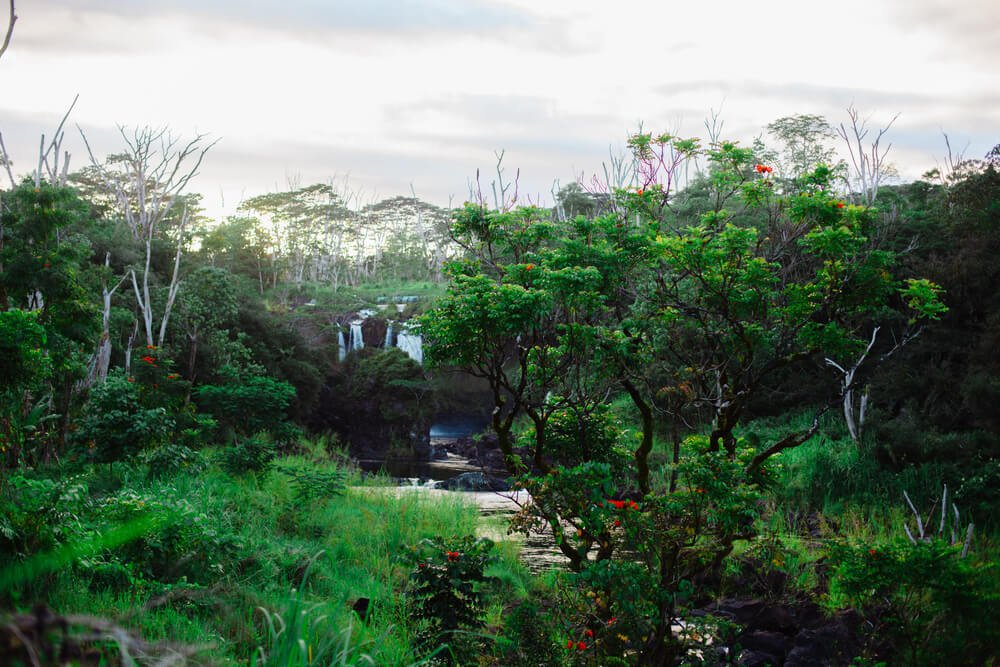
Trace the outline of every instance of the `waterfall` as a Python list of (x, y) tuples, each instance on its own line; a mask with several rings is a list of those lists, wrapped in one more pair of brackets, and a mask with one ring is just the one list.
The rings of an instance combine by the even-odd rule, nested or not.
[(391, 321), (387, 321), (387, 325), (386, 336), (384, 344), (384, 348), (387, 349), (393, 347), (392, 338), (392, 328), (393, 324)]
[(338, 345), (339, 343), (338, 357), (341, 362), (346, 358), (348, 349), (345, 339), (344, 331), (342, 329), (338, 331)]
[(351, 322), (350, 327), (350, 343), (349, 350), (352, 351), (359, 350), (364, 348), (364, 341), (361, 327), (363, 322), (357, 321), (355, 322)]
[(402, 331), (397, 334), (397, 347), (405, 352), (412, 359), (418, 363), (422, 364), (423, 359), (422, 344), (422, 336), (418, 334), (412, 334)]

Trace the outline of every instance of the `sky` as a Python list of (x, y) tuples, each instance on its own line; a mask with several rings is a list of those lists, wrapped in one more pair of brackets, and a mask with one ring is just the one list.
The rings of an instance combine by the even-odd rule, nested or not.
[(748, 144), (774, 119), (795, 114), (820, 114), (836, 124), (847, 120), (846, 108), (853, 104), (875, 129), (900, 114), (885, 139), (892, 142), (890, 157), (903, 180), (911, 180), (944, 161), (946, 132), (954, 150), (978, 159), (1000, 141), (1000, 3), (996, 0), (773, 0), (769, 2), (633, 0), (17, 0), (18, 19), (9, 50), (0, 61), (0, 131), (18, 172), (32, 170), (41, 133), (51, 134), (77, 93), (65, 143), (77, 168), (89, 160), (75, 126), (84, 130), (98, 157), (122, 150), (118, 127), (166, 126), (181, 139), (202, 133), (220, 141), (209, 151), (191, 188), (202, 193), (210, 214), (232, 214), (243, 198), (333, 179), (363, 203), (409, 193), (441, 205), (465, 201), (476, 178), (487, 193), (502, 150), (505, 178), (516, 179), (523, 202), (551, 203), (553, 184), (592, 178), (612, 156), (621, 154), (628, 134), (640, 128), (704, 137), (706, 116), (718, 113), (725, 137)]

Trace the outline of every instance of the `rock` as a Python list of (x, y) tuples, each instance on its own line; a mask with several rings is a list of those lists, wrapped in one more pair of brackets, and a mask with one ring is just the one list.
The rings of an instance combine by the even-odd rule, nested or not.
[(804, 629), (795, 636), (793, 646), (786, 659), (785, 665), (789, 667), (809, 667), (848, 664), (853, 656), (860, 652), (860, 645), (854, 638), (849, 625), (854, 617), (849, 614), (841, 614), (826, 624), (816, 629)]
[(782, 663), (779, 657), (768, 653), (758, 651), (744, 650), (740, 652), (737, 663), (741, 667), (779, 667)]
[(791, 644), (791, 638), (783, 633), (766, 631), (756, 631), (751, 633), (745, 634), (738, 639), (738, 643), (743, 649), (761, 653), (769, 654), (783, 658)]
[(506, 491), (510, 489), (510, 485), (503, 479), (486, 475), (481, 472), (467, 472), (442, 482), (437, 485), (438, 487), (452, 491)]

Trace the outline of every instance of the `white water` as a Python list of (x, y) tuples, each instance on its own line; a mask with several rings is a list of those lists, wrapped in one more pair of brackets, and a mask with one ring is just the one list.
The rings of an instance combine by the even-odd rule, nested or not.
[(361, 327), (362, 323), (361, 321), (356, 321), (350, 323), (350, 340), (349, 351), (359, 350), (364, 348), (364, 341)]
[(422, 337), (418, 334), (412, 334), (405, 332), (400, 332), (397, 336), (397, 347), (405, 352), (412, 359), (418, 363), (422, 364), (423, 360), (422, 343)]

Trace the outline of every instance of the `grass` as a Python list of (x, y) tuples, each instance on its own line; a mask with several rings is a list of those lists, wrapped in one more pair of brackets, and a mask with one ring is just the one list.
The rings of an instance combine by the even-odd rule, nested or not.
[[(168, 481), (148, 480), (143, 469), (118, 466), (122, 489), (108, 497), (129, 493), (135, 504), (172, 508), (184, 506), (180, 543), (171, 547), (169, 532), (148, 534), (130, 545), (127, 557), (108, 544), (100, 555), (41, 577), (10, 592), (15, 610), (26, 610), (38, 600), (63, 613), (87, 613), (115, 619), (151, 641), (166, 640), (215, 645), (208, 653), (216, 664), (300, 664), (302, 642), (317, 664), (413, 664), (424, 658), (413, 650), (402, 591), (410, 568), (397, 558), (407, 546), (429, 537), (476, 533), (478, 510), (454, 497), (434, 498), (418, 494), (392, 494), (369, 488), (347, 488), (341, 495), (302, 504), (285, 476), (277, 471), (235, 478), (213, 466), (199, 474), (179, 474)], [(498, 573), (502, 575), (504, 594), (517, 595), (525, 590), (515, 551), (502, 549)], [(99, 534), (98, 499), (91, 499), (72, 509), (74, 530)], [(193, 568), (194, 578), (173, 572), (170, 564), (152, 573), (149, 567), (165, 548), (168, 561), (183, 565), (186, 559), (204, 558), (204, 567)], [(370, 598), (372, 614), (363, 624), (350, 607), (360, 597)], [(280, 464), (325, 466), (309, 458), (289, 457)], [(110, 580), (104, 570), (122, 565), (121, 579)], [(498, 598), (492, 613), (497, 618), (504, 603)], [(92, 469), (83, 473), (84, 479), (97, 473)]]

